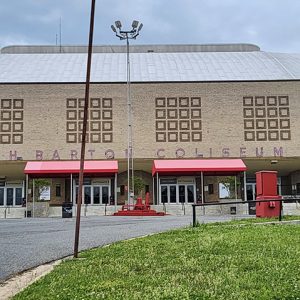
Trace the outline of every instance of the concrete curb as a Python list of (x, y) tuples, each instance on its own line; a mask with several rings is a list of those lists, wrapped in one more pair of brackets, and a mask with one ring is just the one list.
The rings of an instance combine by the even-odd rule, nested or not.
[(53, 270), (55, 266), (59, 265), (64, 259), (59, 259), (59, 260), (45, 264), (39, 266), (33, 269), (31, 269), (13, 277), (4, 282), (0, 284), (0, 299), (5, 300), (10, 299), (15, 295), (33, 283)]
[[(62, 258), (58, 260), (44, 264), (32, 269), (23, 272), (7, 280), (0, 284), (0, 300), (8, 300), (32, 284), (39, 279), (43, 277), (52, 271), (54, 267), (66, 260), (73, 259), (73, 256), (67, 256), (69, 257)], [(125, 242), (137, 239), (143, 238), (157, 234), (162, 233), (163, 232), (156, 232), (158, 233), (153, 233), (123, 240), (121, 242)], [(85, 250), (86, 251), (101, 248), (106, 248), (116, 243), (112, 243), (101, 246)], [(80, 260), (80, 258), (77, 259)]]

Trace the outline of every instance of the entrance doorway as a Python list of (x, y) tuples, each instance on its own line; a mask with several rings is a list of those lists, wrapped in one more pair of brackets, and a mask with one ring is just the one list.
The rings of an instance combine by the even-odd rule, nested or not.
[(23, 188), (21, 187), (17, 187), (10, 186), (6, 187), (1, 187), (0, 190), (0, 206), (20, 206), (22, 205), (23, 195)]
[(194, 185), (188, 184), (180, 184), (179, 187), (179, 202), (182, 203), (194, 203), (195, 194), (194, 191)]
[(191, 203), (195, 203), (195, 182), (194, 178), (181, 179), (171, 178), (173, 179), (167, 178), (161, 178), (160, 181), (160, 203), (176, 204)]
[(161, 185), (161, 202), (164, 203), (176, 203), (177, 197), (177, 190), (176, 185)]
[[(84, 185), (83, 188), (82, 195), (82, 199), (84, 204), (90, 204), (94, 205), (109, 204), (110, 194), (111, 194), (109, 185)], [(78, 186), (76, 186), (75, 201), (75, 203), (77, 203), (78, 191)]]
[[(246, 186), (247, 196), (247, 200), (250, 201), (255, 201), (256, 199), (256, 184), (254, 183), (247, 183)], [(256, 213), (256, 203), (249, 203), (248, 205), (249, 215), (255, 215)]]

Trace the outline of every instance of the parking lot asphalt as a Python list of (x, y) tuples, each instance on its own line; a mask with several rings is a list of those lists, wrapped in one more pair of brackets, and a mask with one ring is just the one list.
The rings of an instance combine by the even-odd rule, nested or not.
[[(73, 254), (75, 227), (75, 218), (70, 219), (50, 218), (39, 218), (33, 219), (30, 218), (26, 219), (0, 219), (0, 282), (2, 282), (18, 273), (48, 262), (71, 255)], [(192, 220), (191, 216), (138, 217), (123, 217), (102, 216), (98, 217), (81, 217), (81, 224), (79, 248), (80, 251), (109, 244), (114, 242), (131, 238), (178, 228), (190, 225)], [(224, 221), (229, 220), (231, 216), (218, 217), (206, 216), (202, 218), (202, 222)]]

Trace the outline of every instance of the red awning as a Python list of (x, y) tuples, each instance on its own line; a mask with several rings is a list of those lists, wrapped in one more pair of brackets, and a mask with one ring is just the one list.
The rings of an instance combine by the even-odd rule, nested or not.
[[(45, 175), (49, 174), (78, 174), (80, 171), (80, 161), (35, 161), (33, 162), (27, 162), (24, 171), (25, 174)], [(118, 161), (112, 161), (108, 160), (106, 161), (85, 161), (84, 168), (84, 174), (113, 174), (118, 172)]]
[(154, 160), (152, 171), (153, 177), (156, 173), (168, 175), (175, 174), (190, 174), (198, 172), (223, 173), (228, 173), (241, 172), (246, 170), (246, 167), (244, 163), (241, 159), (200, 159), (196, 160)]

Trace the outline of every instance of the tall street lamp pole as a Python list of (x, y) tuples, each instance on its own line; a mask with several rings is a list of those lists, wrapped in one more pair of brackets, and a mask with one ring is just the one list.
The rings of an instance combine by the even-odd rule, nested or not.
[[(127, 64), (127, 106), (128, 126), (128, 130), (127, 153), (127, 164), (128, 168), (127, 173), (127, 188), (128, 186), (127, 193), (127, 199), (129, 206), (128, 206), (130, 210), (130, 204), (131, 192), (134, 193), (134, 169), (133, 152), (132, 115), (131, 91), (130, 88), (130, 68), (129, 45), (129, 39), (136, 39), (139, 33), (143, 26), (143, 24), (135, 20), (132, 23), (132, 29), (128, 31), (122, 30), (122, 25), (120, 21), (115, 21), (115, 26), (111, 24), (111, 28), (116, 35), (121, 40), (126, 40)], [(131, 189), (130, 186), (130, 168), (131, 170)]]

